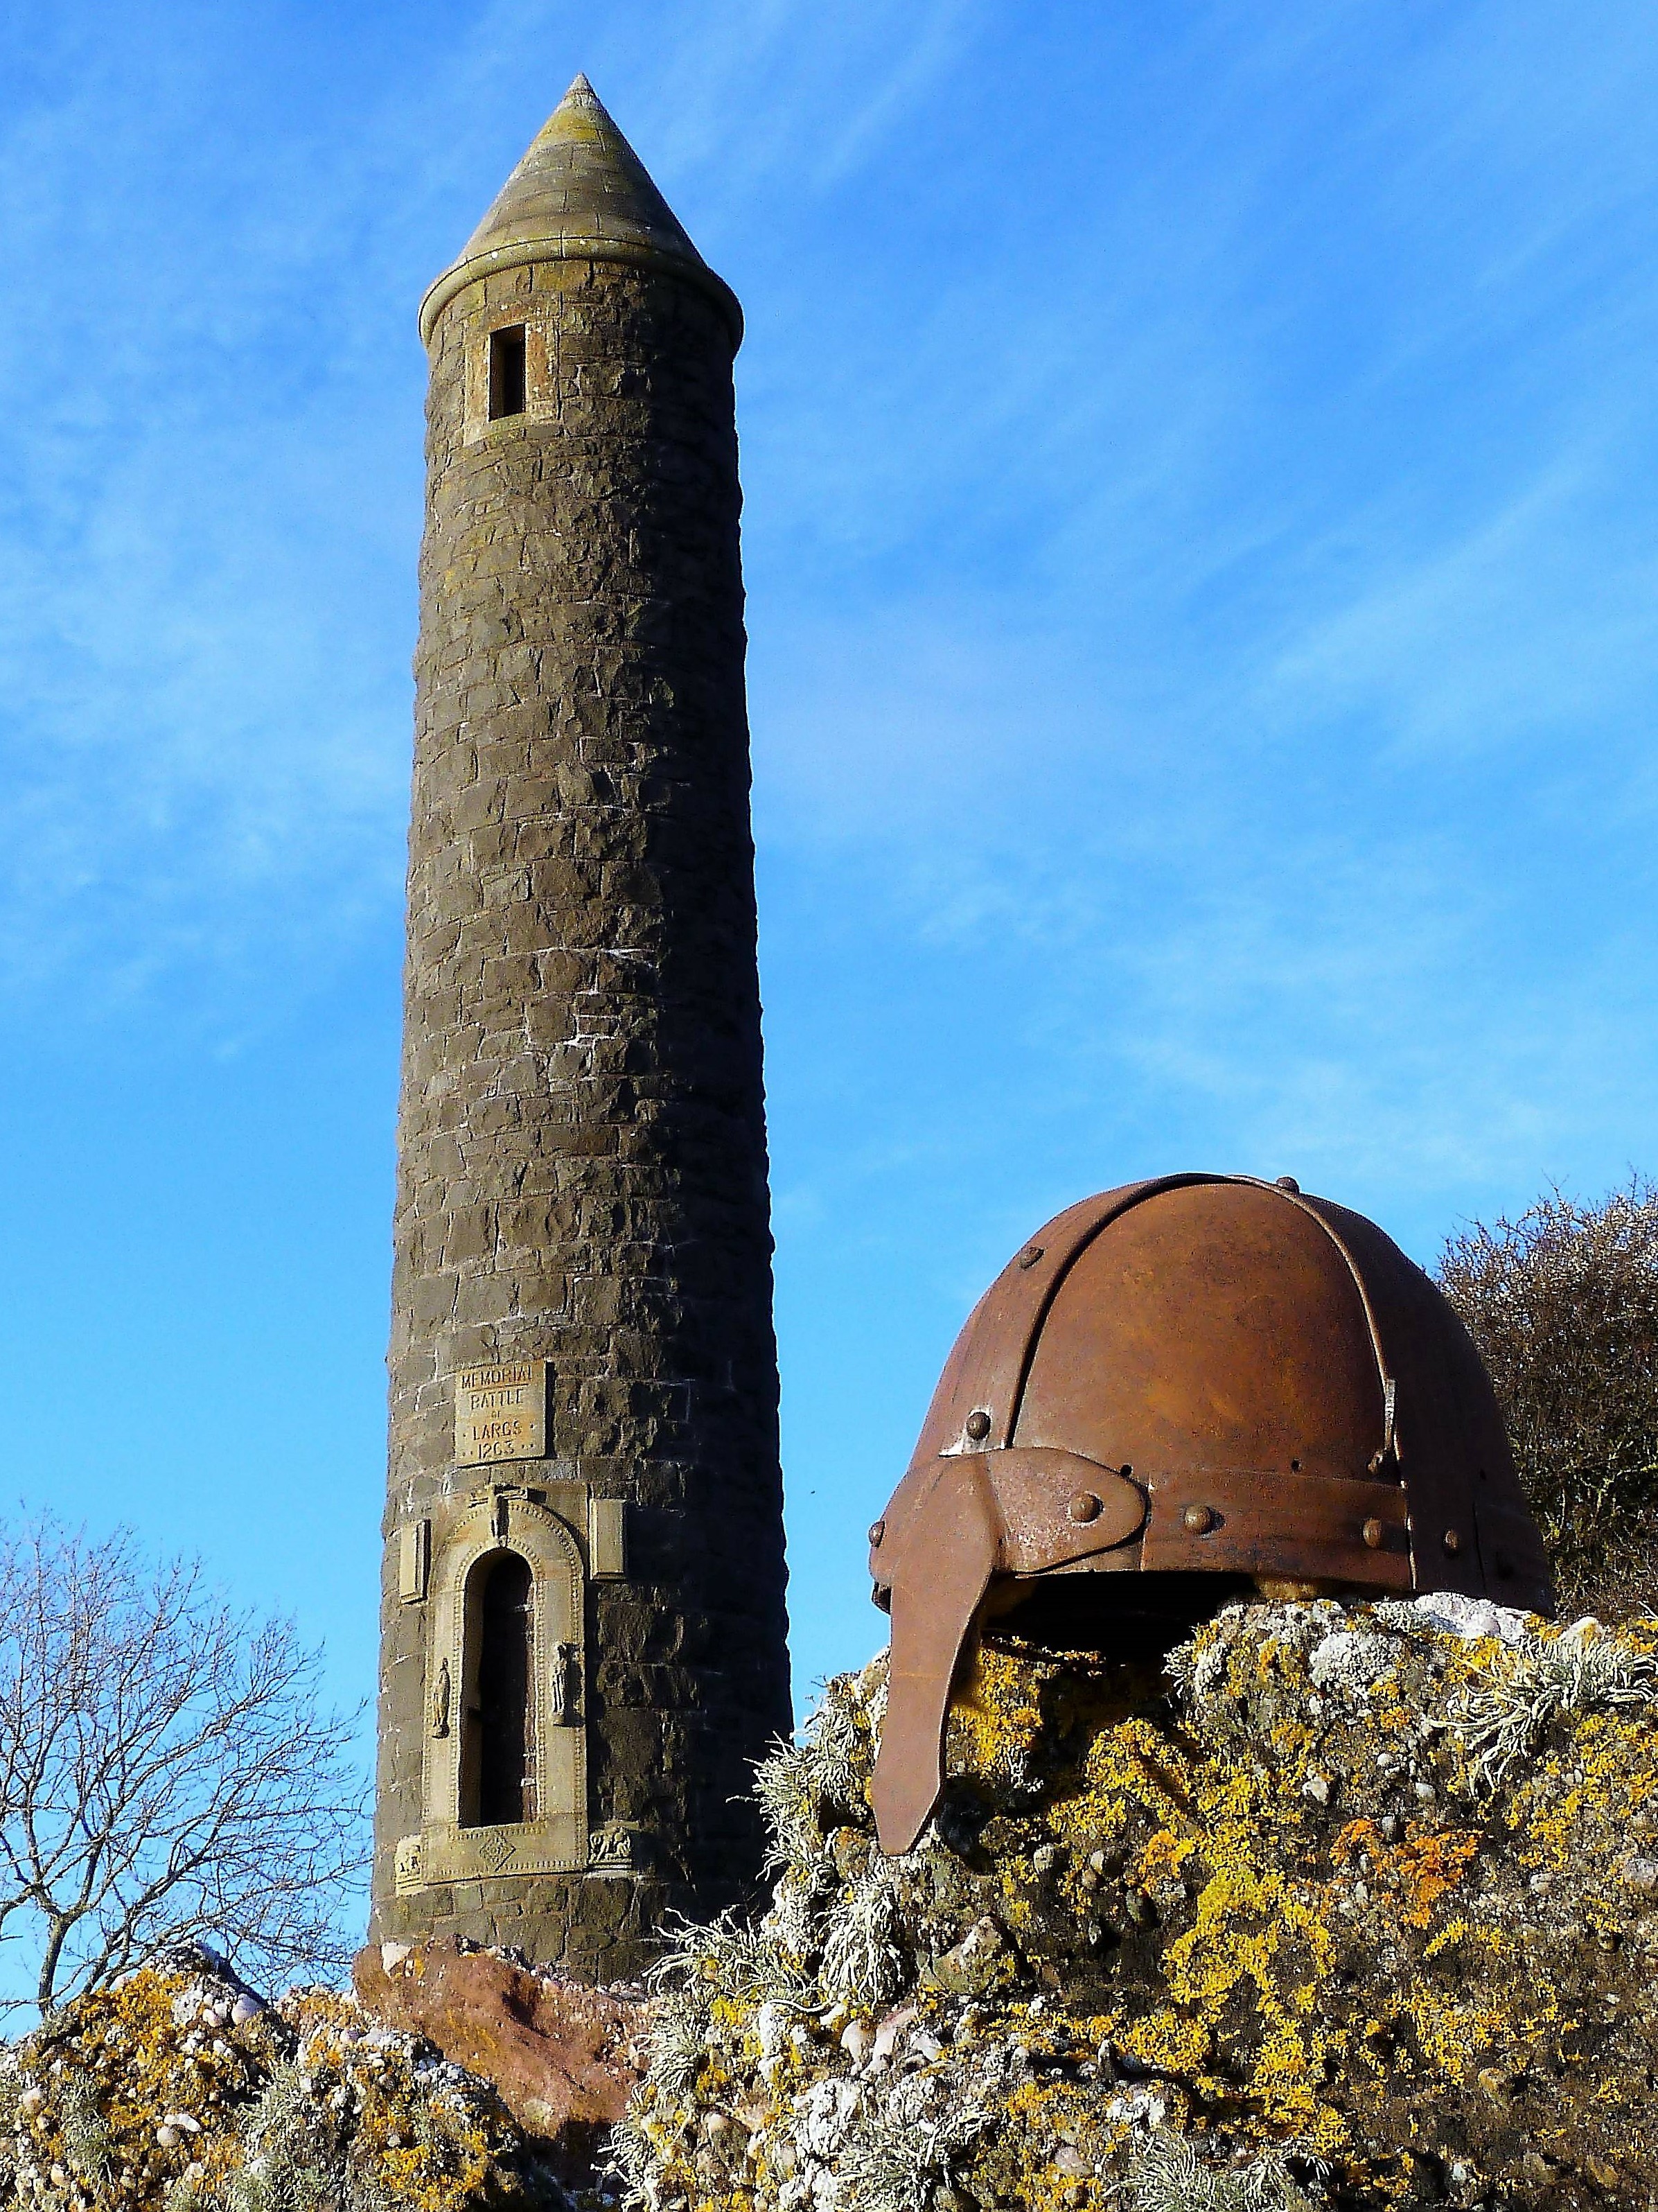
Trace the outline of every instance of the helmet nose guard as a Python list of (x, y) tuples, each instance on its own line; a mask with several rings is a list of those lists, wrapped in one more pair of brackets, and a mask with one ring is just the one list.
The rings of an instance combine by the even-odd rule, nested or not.
[[(1022, 1249), (974, 1310), (947, 1362), (909, 1469), (871, 1534), (870, 1571), (892, 1620), (888, 1697), (872, 1794), (879, 1839), (889, 1855), (911, 1848), (938, 1797), (950, 1687), (986, 1613), (1059, 1587), (1057, 1577), (1121, 1571), (1296, 1577), (1374, 1592), (1454, 1589), (1545, 1612), (1552, 1602), (1546, 1559), (1519, 1489), (1490, 1382), (1460, 1322), (1435, 1286), (1375, 1224), (1337, 1206), (1251, 1178), (1187, 1174), (1124, 1187), (1068, 1208)], [(1095, 1612), (1106, 1626), (1117, 1585), (1097, 1583)]]

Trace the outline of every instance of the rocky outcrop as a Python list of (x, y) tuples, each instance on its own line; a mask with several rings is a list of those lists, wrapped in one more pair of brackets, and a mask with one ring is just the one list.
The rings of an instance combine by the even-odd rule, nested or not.
[(561, 2160), (577, 2164), (599, 2133), (622, 2117), (640, 2074), (634, 2046), (642, 2024), (643, 1992), (608, 1991), (539, 1972), (501, 1952), (463, 1946), (450, 1940), (416, 1945), (387, 1942), (362, 1950), (353, 1965), (353, 1985), (362, 2005), (380, 2021), (427, 2040), (451, 2060), (491, 2082), (514, 2118), (528, 2133), (557, 2142)]
[[(997, 1644), (983, 1649), (950, 1717), (947, 1792), (915, 1850), (889, 1861), (876, 1850), (867, 1792), (884, 1695), (882, 1664), (831, 1683), (811, 1728), (759, 1772), (778, 1882), (765, 1920), (689, 1929), (656, 1973), (653, 1998), (573, 1989), (499, 1953), (378, 1948), (358, 1963), (361, 1997), (301, 1990), (266, 2006), (201, 1954), (161, 1959), (76, 2005), (0, 2059), (0, 2203), (73, 2212), (561, 2212), (624, 2191), (648, 2212), (1393, 2212), (1418, 2204), (1520, 2212), (1646, 2212), (1658, 2185), (1658, 1622), (1568, 1628), (1442, 1596), (1411, 1604), (1231, 1606), (1159, 1671)], [(575, 2171), (621, 2106), (638, 2039), (645, 2075), (610, 2142), (613, 2181)]]
[(729, 1921), (691, 1933), (664, 1970), (645, 2082), (616, 2144), (635, 2203), (658, 2212), (943, 2212), (1014, 2205), (1033, 2212), (1306, 2212), (1309, 2206), (1647, 2207), (1658, 2186), (1658, 1622), (1557, 1628), (1464, 1599), (1230, 1607), (1172, 1656), (1167, 1674), (1000, 1644), (983, 1650), (950, 1717), (946, 1796), (915, 1850), (890, 1861), (876, 1850), (867, 1786), (884, 1697), (883, 1665), (831, 1683), (811, 1730), (760, 1772), (779, 1877), (771, 1911), (756, 1931)]
[(491, 2086), (446, 2060), (430, 2043), (373, 2019), (352, 1998), (324, 1990), (300, 1990), (264, 2006), (207, 1954), (192, 1953), (161, 1958), (76, 2004), (0, 2057), (0, 2204), (63, 2212), (573, 2212), (570, 2194)]

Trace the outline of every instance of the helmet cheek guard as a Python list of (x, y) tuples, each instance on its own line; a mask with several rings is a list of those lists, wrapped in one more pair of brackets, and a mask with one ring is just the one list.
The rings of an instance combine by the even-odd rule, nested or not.
[(941, 1747), (953, 1679), (995, 1577), (1042, 1574), (1122, 1546), (1139, 1533), (1147, 1514), (1146, 1495), (1125, 1476), (1060, 1449), (1005, 1449), (942, 1455), (910, 1470), (871, 1536), (871, 1571), (892, 1620), (886, 1712), (873, 1790), (878, 1834), (888, 1853), (910, 1849), (932, 1810), (941, 1784)]
[[(1451, 1589), (1546, 1612), (1552, 1601), (1543, 1546), (1521, 1496), (1489, 1381), (1458, 1319), (1434, 1285), (1371, 1222), (1284, 1184), (1192, 1174), (1132, 1185), (1074, 1206), (1036, 1234), (975, 1307), (947, 1363), (909, 1469), (871, 1534), (870, 1571), (892, 1621), (888, 1696), (872, 1797), (884, 1850), (909, 1850), (938, 1800), (950, 1688), (986, 1613), (1054, 1595), (1065, 1577), (1133, 1571), (1157, 1577), (1254, 1577), (1375, 1592)], [(1133, 1584), (1067, 1581), (1065, 1641), (1087, 1641), (1133, 1614)]]

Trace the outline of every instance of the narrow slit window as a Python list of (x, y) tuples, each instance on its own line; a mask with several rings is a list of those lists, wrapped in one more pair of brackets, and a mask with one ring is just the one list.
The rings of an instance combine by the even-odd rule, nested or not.
[(525, 413), (526, 402), (525, 335), (523, 325), (495, 330), (489, 335), (489, 418), (497, 419)]
[(462, 1826), (515, 1825), (534, 1819), (533, 1730), (531, 1713), (532, 1579), (529, 1562), (517, 1553), (504, 1551), (482, 1562), (477, 1589), (476, 1693), (466, 1717), (462, 1783)]

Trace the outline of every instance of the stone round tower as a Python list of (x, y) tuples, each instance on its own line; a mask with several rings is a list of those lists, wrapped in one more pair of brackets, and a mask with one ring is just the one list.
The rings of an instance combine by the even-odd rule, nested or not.
[(636, 1970), (665, 1911), (716, 1911), (753, 1883), (761, 1838), (744, 1796), (750, 1763), (790, 1723), (732, 380), (742, 319), (583, 78), (578, 78), (420, 314), (430, 369), (397, 1205), (374, 1916), (378, 1938), (459, 1933), (598, 1978)]

